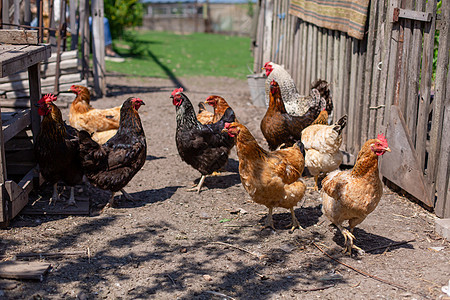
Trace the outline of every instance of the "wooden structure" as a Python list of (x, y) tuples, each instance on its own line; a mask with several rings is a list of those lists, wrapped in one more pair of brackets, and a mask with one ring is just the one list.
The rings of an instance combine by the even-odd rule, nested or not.
[[(45, 86), (49, 86), (49, 82), (53, 79), (53, 94), (66, 89), (64, 85), (69, 80), (73, 80), (71, 84), (80, 84), (79, 79), (75, 77), (70, 78), (60, 70), (64, 68), (64, 57), (68, 57), (64, 53), (66, 49), (73, 50), (81, 49), (81, 58), (78, 63), (81, 68), (81, 78), (87, 83), (91, 76), (89, 67), (91, 45), (90, 40), (92, 35), (93, 62), (92, 66), (94, 75), (92, 79), (96, 95), (100, 96), (106, 93), (104, 49), (103, 12), (103, 0), (95, 0), (91, 1), (83, 0), (78, 1), (74, 0), (67, 1), (63, 0), (36, 0), (38, 27), (29, 26), (32, 19), (30, 0), (23, 0), (23, 6), (21, 10), (20, 1), (14, 1), (11, 8), (9, 0), (0, 0), (0, 28), (7, 29), (38, 29), (26, 31), (37, 33), (37, 42), (41, 43), (46, 42), (52, 45), (54, 56), (51, 60), (55, 62), (54, 67), (53, 78), (43, 82)], [(0, 36), (0, 42), (20, 44), (20, 42), (15, 42), (3, 32)], [(71, 36), (71, 45), (66, 45), (67, 31)], [(26, 96), (26, 92), (20, 91), (14, 97), (21, 97)], [(92, 29), (90, 31), (89, 20), (90, 15), (92, 19)], [(34, 44), (27, 40), (21, 44)], [(11, 92), (6, 96), (12, 96)], [(68, 18), (65, 17), (68, 11)]]
[[(14, 181), (9, 178), (7, 170), (7, 164), (5, 152), (5, 144), (15, 136), (24, 131), (27, 127), (31, 127), (32, 135), (34, 139), (37, 135), (40, 128), (40, 117), (38, 114), (36, 104), (41, 97), (40, 82), (39, 62), (49, 58), (51, 54), (51, 49), (49, 45), (38, 45), (34, 46), (22, 45), (0, 45), (0, 78), (14, 73), (19, 70), (28, 69), (28, 76), (30, 92), (30, 108), (22, 111), (12, 116), (10, 114), (8, 120), (2, 123), (2, 129), (0, 132), (0, 223), (7, 224), (8, 221), (18, 214), (28, 201), (28, 193), (33, 189), (33, 178), (37, 176), (34, 165), (21, 180)], [(2, 114), (1, 118), (7, 115)]]
[[(265, 62), (272, 61), (284, 65), (296, 82), (299, 92), (307, 94), (313, 81), (319, 78), (330, 81), (334, 103), (334, 120), (345, 114), (349, 114), (348, 124), (343, 137), (343, 150), (350, 154), (346, 159), (346, 163), (352, 164), (362, 144), (379, 133), (386, 133), (392, 152), (381, 159), (381, 172), (383, 176), (432, 208), (439, 217), (450, 217), (450, 136), (448, 132), (450, 128), (450, 80), (448, 75), (449, 49), (450, 1), (442, 1), (442, 14), (437, 14), (437, 1), (415, 0), (411, 1), (387, 0), (371, 1), (366, 35), (362, 41), (352, 38), (344, 33), (315, 26), (289, 14), (289, 0), (261, 0), (256, 45), (254, 49), (254, 71), (259, 73)], [(438, 51), (435, 78), (432, 78), (432, 66), (434, 49)], [(435, 34), (439, 30), (439, 46), (435, 46)]]

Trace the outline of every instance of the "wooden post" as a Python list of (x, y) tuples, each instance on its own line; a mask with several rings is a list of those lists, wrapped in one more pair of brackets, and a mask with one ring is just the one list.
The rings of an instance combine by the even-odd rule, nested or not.
[[(6, 191), (4, 185), (5, 182), (7, 177), (6, 168), (5, 147), (4, 146), (3, 130), (0, 130), (0, 223), (8, 221), (7, 220), (7, 201), (8, 199)], [(1, 107), (0, 109), (0, 125), (1, 123)]]
[[(13, 24), (19, 24), (20, 12), (20, 0), (14, 0), (14, 11), (13, 20)], [(20, 27), (17, 27), (17, 29), (20, 29)]]
[(40, 76), (40, 63), (32, 65), (28, 69), (28, 73), (30, 88), (30, 96), (31, 118), (31, 126), (33, 137), (34, 144), (36, 142), (36, 138), (39, 133), (40, 129), (40, 117), (38, 113), (38, 108), (36, 107), (37, 103), (41, 97)]
[(43, 0), (37, 0), (36, 5), (37, 3), (38, 13), (39, 13), (38, 20), (39, 42), (42, 43), (43, 43), (43, 9), (44, 3), (43, 5)]
[(73, 50), (77, 49), (78, 43), (78, 32), (77, 27), (76, 16), (78, 1), (74, 0), (70, 0), (69, 5), (69, 11), (70, 25), (71, 39), (71, 43), (70, 50)]
[(59, 92), (59, 83), (60, 69), (61, 53), (61, 49), (62, 31), (65, 21), (65, 0), (61, 0), (60, 7), (60, 17), (58, 29), (57, 46), (56, 67), (55, 73), (54, 92), (55, 94)]
[(81, 41), (82, 49), (81, 47), (82, 57), (82, 70), (83, 78), (88, 82), (89, 74), (89, 61), (90, 41), (89, 18), (89, 0), (80, 0), (80, 26), (79, 30), (80, 30)]
[(24, 0), (24, 24), (29, 26), (31, 22), (31, 13), (30, 4), (30, 0)]
[[(2, 0), (2, 23), (10, 23), (9, 18), (9, 1), (7, 0)], [(5, 25), (4, 24), (3, 29), (8, 29), (11, 27), (7, 25)]]
[(98, 96), (104, 95), (106, 93), (105, 76), (105, 48), (104, 33), (103, 6), (103, 0), (92, 0), (92, 22), (93, 44), (93, 59), (94, 81), (94, 88)]

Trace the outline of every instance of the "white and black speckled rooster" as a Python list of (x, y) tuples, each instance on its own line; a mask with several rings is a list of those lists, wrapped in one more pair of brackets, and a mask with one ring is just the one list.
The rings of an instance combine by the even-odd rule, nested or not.
[[(298, 92), (294, 81), (288, 72), (281, 66), (272, 62), (266, 62), (264, 67), (267, 77), (265, 84), (266, 98), (265, 98), (267, 106), (269, 102), (270, 84), (274, 79), (277, 82), (281, 90), (281, 95), (287, 113), (294, 116), (302, 116), (309, 110), (312, 108), (317, 107), (317, 116), (321, 112), (323, 104), (323, 99), (325, 100), (327, 113), (331, 114), (333, 106), (328, 81), (318, 79), (312, 86), (310, 95), (300, 95)], [(315, 90), (319, 92), (318, 94)]]

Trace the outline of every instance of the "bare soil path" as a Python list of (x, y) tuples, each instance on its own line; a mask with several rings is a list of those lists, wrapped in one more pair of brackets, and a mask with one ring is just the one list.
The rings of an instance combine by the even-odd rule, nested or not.
[[(110, 193), (83, 186), (81, 196), (91, 198), (92, 216), (18, 216), (8, 229), (0, 231), (0, 253), (7, 259), (18, 253), (41, 252), (84, 252), (72, 256), (33, 258), (29, 259), (51, 262), (52, 268), (42, 282), (18, 281), (12, 287), (0, 280), (0, 298), (11, 299), (280, 299), (436, 299), (443, 294), (440, 288), (450, 280), (450, 244), (434, 233), (434, 215), (387, 188), (378, 208), (355, 230), (356, 244), (368, 252), (363, 256), (349, 257), (342, 254), (343, 238), (322, 214), (319, 194), (310, 190), (306, 193), (304, 206), (296, 208), (296, 214), (304, 230), (288, 234), (289, 211), (277, 208), (274, 212), (276, 232), (260, 229), (268, 209), (252, 202), (240, 183), (236, 153), (233, 149), (226, 173), (206, 179), (204, 190), (199, 194), (186, 191), (201, 175), (181, 160), (175, 146), (175, 110), (169, 98), (171, 92), (176, 86), (169, 80), (150, 78), (132, 78), (112, 75), (108, 78), (109, 96), (92, 103), (94, 107), (103, 108), (119, 105), (130, 96), (140, 97), (147, 103), (140, 110), (148, 142), (148, 158), (143, 168), (125, 189), (140, 201), (131, 203), (121, 199), (117, 208), (98, 213), (108, 200)], [(240, 121), (247, 126), (263, 147), (267, 146), (258, 127), (266, 109), (253, 106), (250, 100), (247, 82), (225, 78), (180, 78), (194, 106), (211, 94), (222, 95), (234, 109)], [(49, 186), (38, 192), (44, 202), (52, 195)], [(338, 261), (384, 281), (380, 281), (358, 273)], [(392, 243), (412, 240), (408, 243), (389, 247)], [(312, 178), (304, 178), (308, 186), (314, 185)], [(63, 109), (63, 114), (67, 119), (68, 109)], [(329, 254), (333, 259), (325, 255), (320, 249)]]

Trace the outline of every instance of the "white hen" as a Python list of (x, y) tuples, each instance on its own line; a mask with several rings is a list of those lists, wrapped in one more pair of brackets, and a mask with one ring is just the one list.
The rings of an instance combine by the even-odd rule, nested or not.
[(332, 125), (324, 125), (320, 124), (316, 125), (311, 125), (303, 130), (301, 140), (304, 146), (306, 154), (305, 155), (305, 165), (311, 174), (315, 179), (315, 183), (314, 190), (318, 191), (318, 177), (320, 173), (326, 174), (338, 168), (343, 159), (343, 155), (339, 149), (341, 145), (342, 141), (341, 133), (347, 122), (347, 115), (342, 116), (338, 122)]

